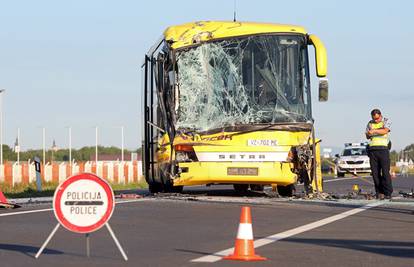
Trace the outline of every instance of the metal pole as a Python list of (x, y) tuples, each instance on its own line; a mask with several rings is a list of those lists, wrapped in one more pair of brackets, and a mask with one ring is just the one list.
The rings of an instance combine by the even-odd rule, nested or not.
[(121, 253), (125, 261), (129, 260), (128, 259), (128, 258), (122, 247), (119, 242), (111, 228), (109, 224), (110, 223), (107, 223), (105, 224), (116, 245)]
[(96, 125), (95, 130), (95, 134), (96, 144), (95, 149), (96, 147), (95, 152), (95, 159), (96, 167), (97, 169), (98, 159), (98, 128)]
[(46, 155), (45, 150), (46, 152), (45, 143), (45, 127), (43, 127), (42, 130), (43, 147), (43, 170), (45, 170), (46, 160)]
[(16, 143), (17, 149), (17, 163), (19, 166), (20, 158), (20, 128), (17, 128), (17, 145)]
[(60, 225), (59, 223), (58, 223), (49, 235), (39, 250), (35, 256), (36, 260), (38, 258), (43, 251), (54, 235), (58, 229)]
[(71, 131), (71, 127), (68, 128), (69, 132), (69, 160), (71, 169), (72, 171), (72, 144)]
[(5, 92), (5, 89), (1, 89), (0, 92), (0, 164), (3, 165), (3, 92)]
[(86, 254), (89, 259), (90, 256), (90, 234), (88, 233), (86, 233)]
[(124, 162), (124, 126), (121, 126), (121, 154), (122, 162)]

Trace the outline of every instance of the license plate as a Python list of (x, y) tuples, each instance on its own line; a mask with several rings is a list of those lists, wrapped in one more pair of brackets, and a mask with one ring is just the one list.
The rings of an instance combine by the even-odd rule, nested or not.
[(277, 146), (278, 144), (277, 140), (261, 140), (253, 139), (249, 139), (248, 142), (248, 146)]
[(258, 168), (244, 168), (228, 167), (227, 170), (227, 175), (236, 175), (253, 176), (258, 176)]

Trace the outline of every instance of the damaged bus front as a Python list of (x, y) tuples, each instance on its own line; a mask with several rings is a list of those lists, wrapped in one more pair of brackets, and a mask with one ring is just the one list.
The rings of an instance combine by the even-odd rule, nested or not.
[(321, 101), (327, 101), (326, 52), (321, 42), (316, 36), (307, 34), (303, 28), (288, 25), (230, 22), (196, 22), (168, 28), (159, 42), (146, 54), (143, 66), (144, 138), (143, 145), (144, 175), (152, 192), (167, 191), (180, 191), (183, 186), (209, 184), (233, 184), (236, 190), (245, 191), (250, 187), (256, 191), (270, 184), (276, 185), (280, 195), (291, 195), (298, 180), (304, 182), (309, 192), (322, 189), (322, 179), (320, 171), (319, 145), (315, 142), (311, 104), (309, 67), (308, 62), (308, 45), (314, 45), (317, 75), (321, 78), (319, 97)]

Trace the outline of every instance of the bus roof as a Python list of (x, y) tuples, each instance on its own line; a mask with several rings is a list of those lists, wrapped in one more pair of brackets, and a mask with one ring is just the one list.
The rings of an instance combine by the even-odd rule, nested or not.
[(293, 33), (306, 34), (306, 30), (302, 27), (298, 26), (290, 25), (267, 23), (242, 22), (222, 21), (199, 21), (170, 27), (165, 30), (164, 34), (165, 40), (172, 41), (172, 48), (176, 49), (191, 45), (196, 42), (232, 37), (256, 34), (271, 33)]

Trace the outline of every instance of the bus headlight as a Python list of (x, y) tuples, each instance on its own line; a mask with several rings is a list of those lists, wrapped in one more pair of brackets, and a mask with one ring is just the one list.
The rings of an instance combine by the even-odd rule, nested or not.
[(178, 144), (174, 146), (175, 154), (175, 158), (177, 162), (185, 162), (198, 161), (197, 157), (192, 145), (182, 144)]
[(178, 151), (177, 153), (176, 151), (176, 155), (175, 157), (176, 161), (182, 162), (189, 161), (189, 157), (187, 153), (187, 152)]

